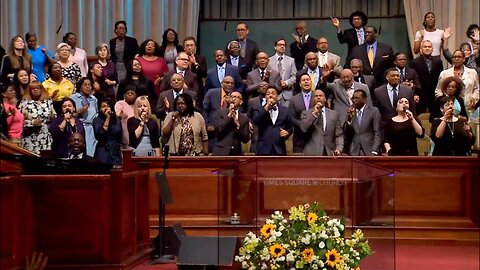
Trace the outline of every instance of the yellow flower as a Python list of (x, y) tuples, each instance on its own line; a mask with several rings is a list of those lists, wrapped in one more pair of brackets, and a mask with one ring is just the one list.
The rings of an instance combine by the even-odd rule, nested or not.
[(326, 263), (331, 267), (335, 267), (339, 262), (340, 264), (340, 254), (335, 250), (337, 249), (333, 249), (328, 251), (327, 250), (326, 257)]
[(317, 214), (310, 212), (309, 214), (308, 212), (307, 220), (309, 224), (311, 224), (315, 222), (315, 220), (316, 222), (318, 218)]
[(270, 255), (273, 257), (280, 257), (284, 255), (285, 253), (285, 248), (280, 244), (275, 244), (271, 246), (270, 245), (269, 251), (270, 249)]
[(273, 224), (267, 224), (263, 225), (263, 226), (260, 231), (263, 237), (267, 238), (271, 236), (272, 235), (274, 228), (275, 230), (275, 225)]
[(313, 259), (314, 253), (313, 249), (312, 248), (309, 248), (305, 249), (302, 253), (303, 259), (308, 262), (309, 262)]

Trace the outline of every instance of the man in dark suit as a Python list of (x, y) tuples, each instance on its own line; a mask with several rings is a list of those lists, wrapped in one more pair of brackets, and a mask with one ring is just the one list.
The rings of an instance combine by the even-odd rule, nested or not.
[(322, 90), (318, 89), (314, 91), (314, 101), (315, 105), (311, 108), (302, 112), (301, 131), (307, 134), (307, 141), (303, 151), (303, 155), (328, 156), (340, 156), (343, 150), (344, 141), (342, 128), (338, 114), (336, 112), (325, 107), (326, 99), (325, 95)]
[(221, 88), (217, 88), (211, 89), (207, 93), (203, 101), (203, 105), (202, 114), (204, 118), (207, 128), (207, 132), (214, 132), (216, 125), (214, 116), (217, 111), (224, 108), (228, 108), (228, 102), (230, 94), (234, 91), (233, 87), (235, 82), (231, 76), (227, 76), (223, 79)]
[(413, 89), (415, 94), (414, 99), (415, 103), (418, 104), (421, 91), (421, 86), (417, 72), (413, 69), (407, 67), (407, 60), (406, 56), (403, 52), (399, 52), (394, 55), (394, 62), (395, 68), (399, 71), (401, 83), (408, 86)]
[(176, 57), (175, 64), (175, 70), (169, 72), (165, 74), (160, 87), (160, 92), (170, 89), (170, 80), (173, 74), (177, 73), (182, 75), (184, 79), (186, 88), (187, 88), (197, 93), (197, 96), (201, 97), (203, 93), (200, 92), (200, 87), (198, 83), (197, 76), (196, 74), (188, 69), (189, 65), (189, 58), (186, 52), (179, 52)]
[[(254, 113), (255, 111), (263, 108), (266, 104), (266, 100), (265, 95), (267, 90), (269, 86), (268, 82), (262, 81), (259, 85), (258, 92), (258, 96), (256, 97), (250, 98), (248, 101), (247, 111), (247, 115), (249, 119), (253, 119)], [(258, 127), (255, 125), (253, 125), (252, 135), (251, 138), (250, 151), (251, 153), (255, 153), (256, 149), (256, 145), (258, 140)]]
[(432, 43), (428, 40), (422, 41), (420, 50), (421, 54), (420, 56), (410, 61), (410, 68), (414, 69), (417, 72), (421, 86), (421, 91), (419, 104), (417, 106), (416, 110), (418, 114), (426, 112), (427, 108), (429, 109), (435, 97), (435, 90), (438, 83), (438, 79), (440, 74), (443, 70), (443, 64), (440, 57), (431, 56), (433, 50)]
[[(193, 37), (188, 37), (183, 40), (183, 44), (184, 50), (188, 55), (189, 61), (188, 69), (197, 75), (197, 81), (200, 88), (200, 92), (203, 93), (204, 86), (203, 82), (203, 78), (206, 78), (207, 73), (207, 69), (206, 60), (204, 56), (197, 54), (196, 39)], [(204, 98), (200, 97), (200, 100)]]
[(375, 78), (371, 75), (366, 75), (362, 74), (363, 72), (363, 65), (361, 60), (359, 59), (352, 59), (350, 62), (350, 69), (352, 72), (354, 77), (354, 81), (362, 83), (367, 85), (369, 89), (369, 91), (373, 99), (373, 92), (376, 87), (376, 85)]
[(281, 89), (281, 76), (279, 72), (275, 70), (268, 69), (269, 60), (269, 56), (266, 52), (260, 51), (257, 56), (256, 61), (257, 68), (248, 73), (247, 78), (247, 82), (246, 95), (249, 96), (253, 96), (253, 97), (258, 95), (258, 90), (260, 82), (265, 81), (272, 85), (276, 85), (277, 89)]
[(305, 59), (306, 68), (299, 70), (296, 75), (296, 81), (293, 95), (300, 93), (301, 89), (299, 84), (300, 80), (300, 77), (305, 74), (309, 75), (312, 80), (312, 91), (316, 89), (321, 89), (322, 81), (322, 69), (318, 66), (319, 60), (317, 54), (313, 52), (310, 52), (306, 54)]
[(290, 44), (290, 52), (291, 56), (295, 59), (295, 63), (297, 70), (303, 69), (305, 62), (305, 57), (307, 53), (312, 52), (317, 52), (316, 42), (316, 38), (311, 37), (308, 33), (307, 25), (305, 21), (301, 21), (296, 24), (296, 31), (297, 35), (295, 37), (294, 35), (295, 41)]
[(391, 68), (387, 70), (386, 78), (388, 83), (379, 87), (374, 90), (375, 96), (375, 106), (378, 108), (382, 118), (382, 126), (381, 124), (382, 131), (390, 119), (391, 118), (396, 115), (396, 109), (394, 105), (398, 99), (403, 98), (407, 98), (412, 106), (411, 110), (415, 112), (413, 99), (414, 95), (412, 88), (400, 83), (400, 74), (396, 68)]
[(367, 94), (365, 90), (358, 89), (360, 90), (355, 90), (352, 98), (353, 104), (349, 109), (347, 116), (348, 116), (347, 122), (344, 126), (344, 131), (345, 149), (348, 149), (348, 154), (354, 156), (379, 155), (381, 148), (381, 128), (380, 130), (381, 116), (379, 110), (375, 107), (370, 106), (366, 104)]
[[(129, 62), (133, 60), (135, 56), (139, 53), (139, 48), (138, 41), (132, 37), (126, 36), (127, 30), (127, 23), (124, 21), (116, 21), (115, 26), (114, 32), (116, 35), (116, 37), (110, 40), (109, 44), (112, 62), (115, 63), (119, 81), (125, 79), (126, 72), (125, 67)], [(118, 59), (116, 54), (116, 50), (117, 42), (120, 46), (123, 45), (123, 59)]]
[(252, 70), (252, 66), (248, 64), (245, 58), (241, 56), (240, 55), (240, 45), (238, 41), (235, 40), (230, 42), (227, 46), (226, 57), (226, 63), (230, 64), (239, 68), (240, 75), (245, 84), (246, 82), (247, 74)]
[(286, 155), (286, 146), (285, 142), (292, 133), (292, 124), (286, 108), (277, 105), (278, 95), (278, 90), (274, 87), (269, 86), (269, 87), (266, 91), (266, 105), (255, 110), (253, 120), (254, 124), (258, 127), (259, 138), (256, 147), (256, 155)]
[(77, 159), (92, 160), (96, 160), (92, 157), (87, 155), (86, 152), (86, 148), (84, 136), (80, 133), (79, 132), (75, 132), (70, 135), (68, 142), (68, 159)]
[(243, 85), (242, 80), (240, 76), (238, 67), (234, 66), (230, 64), (226, 63), (226, 59), (225, 54), (223, 50), (216, 50), (214, 54), (216, 65), (212, 68), (207, 71), (207, 77), (205, 87), (205, 94), (208, 93), (209, 89), (216, 88), (221, 88), (221, 82), (225, 76), (230, 76), (234, 78), (235, 84), (235, 90), (243, 93)]
[[(361, 11), (355, 11), (350, 15), (349, 20), (350, 24), (353, 28), (346, 29), (342, 34), (340, 27), (340, 21), (336, 18), (332, 18), (332, 25), (336, 28), (338, 41), (342, 44), (347, 43), (348, 49), (347, 57), (355, 46), (363, 44), (365, 41), (365, 31), (364, 27), (368, 21), (368, 17)], [(344, 67), (348, 67), (348, 62), (346, 62)]]
[(301, 118), (302, 112), (311, 108), (314, 106), (314, 100), (313, 93), (311, 89), (312, 82), (310, 76), (307, 74), (303, 74), (300, 78), (300, 83), (301, 92), (293, 96), (289, 103), (288, 113), (292, 121), (293, 127), (293, 153), (303, 153), (303, 149), (308, 139), (306, 134), (302, 132), (300, 128), (301, 124)]
[(176, 110), (173, 106), (175, 98), (180, 94), (185, 93), (190, 95), (194, 101), (196, 107), (198, 108), (200, 104), (199, 103), (197, 93), (193, 91), (184, 88), (185, 83), (182, 75), (176, 73), (171, 76), (170, 81), (170, 85), (171, 89), (161, 92), (158, 99), (155, 112), (157, 119), (164, 120), (168, 112)]
[(384, 73), (388, 68), (393, 67), (393, 51), (392, 47), (388, 44), (379, 42), (376, 40), (377, 30), (374, 26), (366, 26), (365, 29), (365, 43), (357, 46), (353, 48), (350, 54), (348, 55), (346, 63), (349, 63), (352, 59), (356, 58), (362, 60), (363, 66), (363, 74), (370, 75), (374, 75), (377, 85), (381, 85), (384, 81)]
[(248, 39), (249, 29), (246, 23), (244, 22), (239, 22), (236, 27), (237, 41), (239, 42), (240, 46), (240, 56), (244, 57), (246, 60), (248, 65), (253, 66), (255, 62), (256, 56), (259, 52), (260, 51), (256, 42), (250, 39)]
[(228, 156), (238, 156), (243, 154), (241, 143), (246, 143), (250, 140), (249, 123), (249, 119), (246, 114), (240, 112), (240, 109), (243, 102), (242, 94), (238, 92), (231, 92), (229, 102), (229, 107), (218, 111), (215, 122), (217, 123), (216, 136), (216, 141), (212, 153), (213, 155)]

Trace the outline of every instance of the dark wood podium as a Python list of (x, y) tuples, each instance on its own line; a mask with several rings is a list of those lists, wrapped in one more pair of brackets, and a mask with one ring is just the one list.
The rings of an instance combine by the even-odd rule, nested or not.
[(17, 172), (6, 172), (2, 170), (0, 182), (0, 269), (15, 269), (25, 263), (25, 258), (34, 252), (42, 252), (49, 257), (47, 269), (130, 269), (150, 255), (148, 171), (132, 171), (112, 170), (110, 174), (44, 174), (40, 171), (36, 174), (21, 174)]

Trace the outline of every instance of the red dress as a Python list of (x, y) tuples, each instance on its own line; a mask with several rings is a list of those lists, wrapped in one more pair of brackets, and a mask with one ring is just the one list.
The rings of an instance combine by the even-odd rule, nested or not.
[[(142, 73), (155, 84), (155, 80), (159, 77), (163, 77), (165, 73), (169, 72), (168, 71), (168, 67), (165, 61), (162, 57), (158, 57), (155, 61), (150, 61), (146, 60), (143, 56), (139, 56), (137, 60), (141, 63), (142, 67)], [(155, 86), (155, 93), (157, 98), (160, 92), (160, 84), (156, 85)]]

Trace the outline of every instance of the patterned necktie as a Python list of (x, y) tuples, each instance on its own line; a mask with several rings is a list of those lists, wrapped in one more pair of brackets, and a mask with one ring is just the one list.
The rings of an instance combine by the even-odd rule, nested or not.
[(306, 94), (304, 94), (304, 103), (305, 107), (308, 111), (309, 107), (310, 101), (310, 93)]
[(261, 80), (264, 80), (265, 78), (265, 73), (262, 69), (260, 72)]
[(392, 101), (392, 105), (393, 107), (398, 97), (398, 95), (396, 87), (393, 87), (392, 92), (393, 90)]
[(362, 116), (362, 111), (360, 110), (358, 110), (357, 115), (357, 122), (360, 127)]
[(225, 93), (222, 97), (221, 104), (221, 108), (223, 109), (227, 108), (228, 102), (227, 103), (228, 97), (227, 93), (226, 95)]
[(283, 57), (279, 57), (278, 60), (278, 65), (277, 65), (279, 73), (282, 75), (282, 79), (283, 77), (283, 68), (282, 63)]
[(357, 29), (357, 33), (358, 43), (360, 45), (364, 43), (364, 38), (363, 31), (361, 29)]
[(431, 73), (432, 62), (431, 59), (427, 58), (425, 60), (427, 67), (429, 73)]
[(240, 48), (241, 46), (240, 55), (241, 57), (245, 57), (246, 53), (246, 43), (243, 39), (241, 42), (240, 40)]
[(373, 68), (374, 56), (373, 49), (373, 45), (370, 45), (368, 51), (368, 59), (371, 67)]
[(403, 69), (401, 69), (400, 72), (400, 76), (401, 82), (405, 82), (406, 79), (405, 74)]

